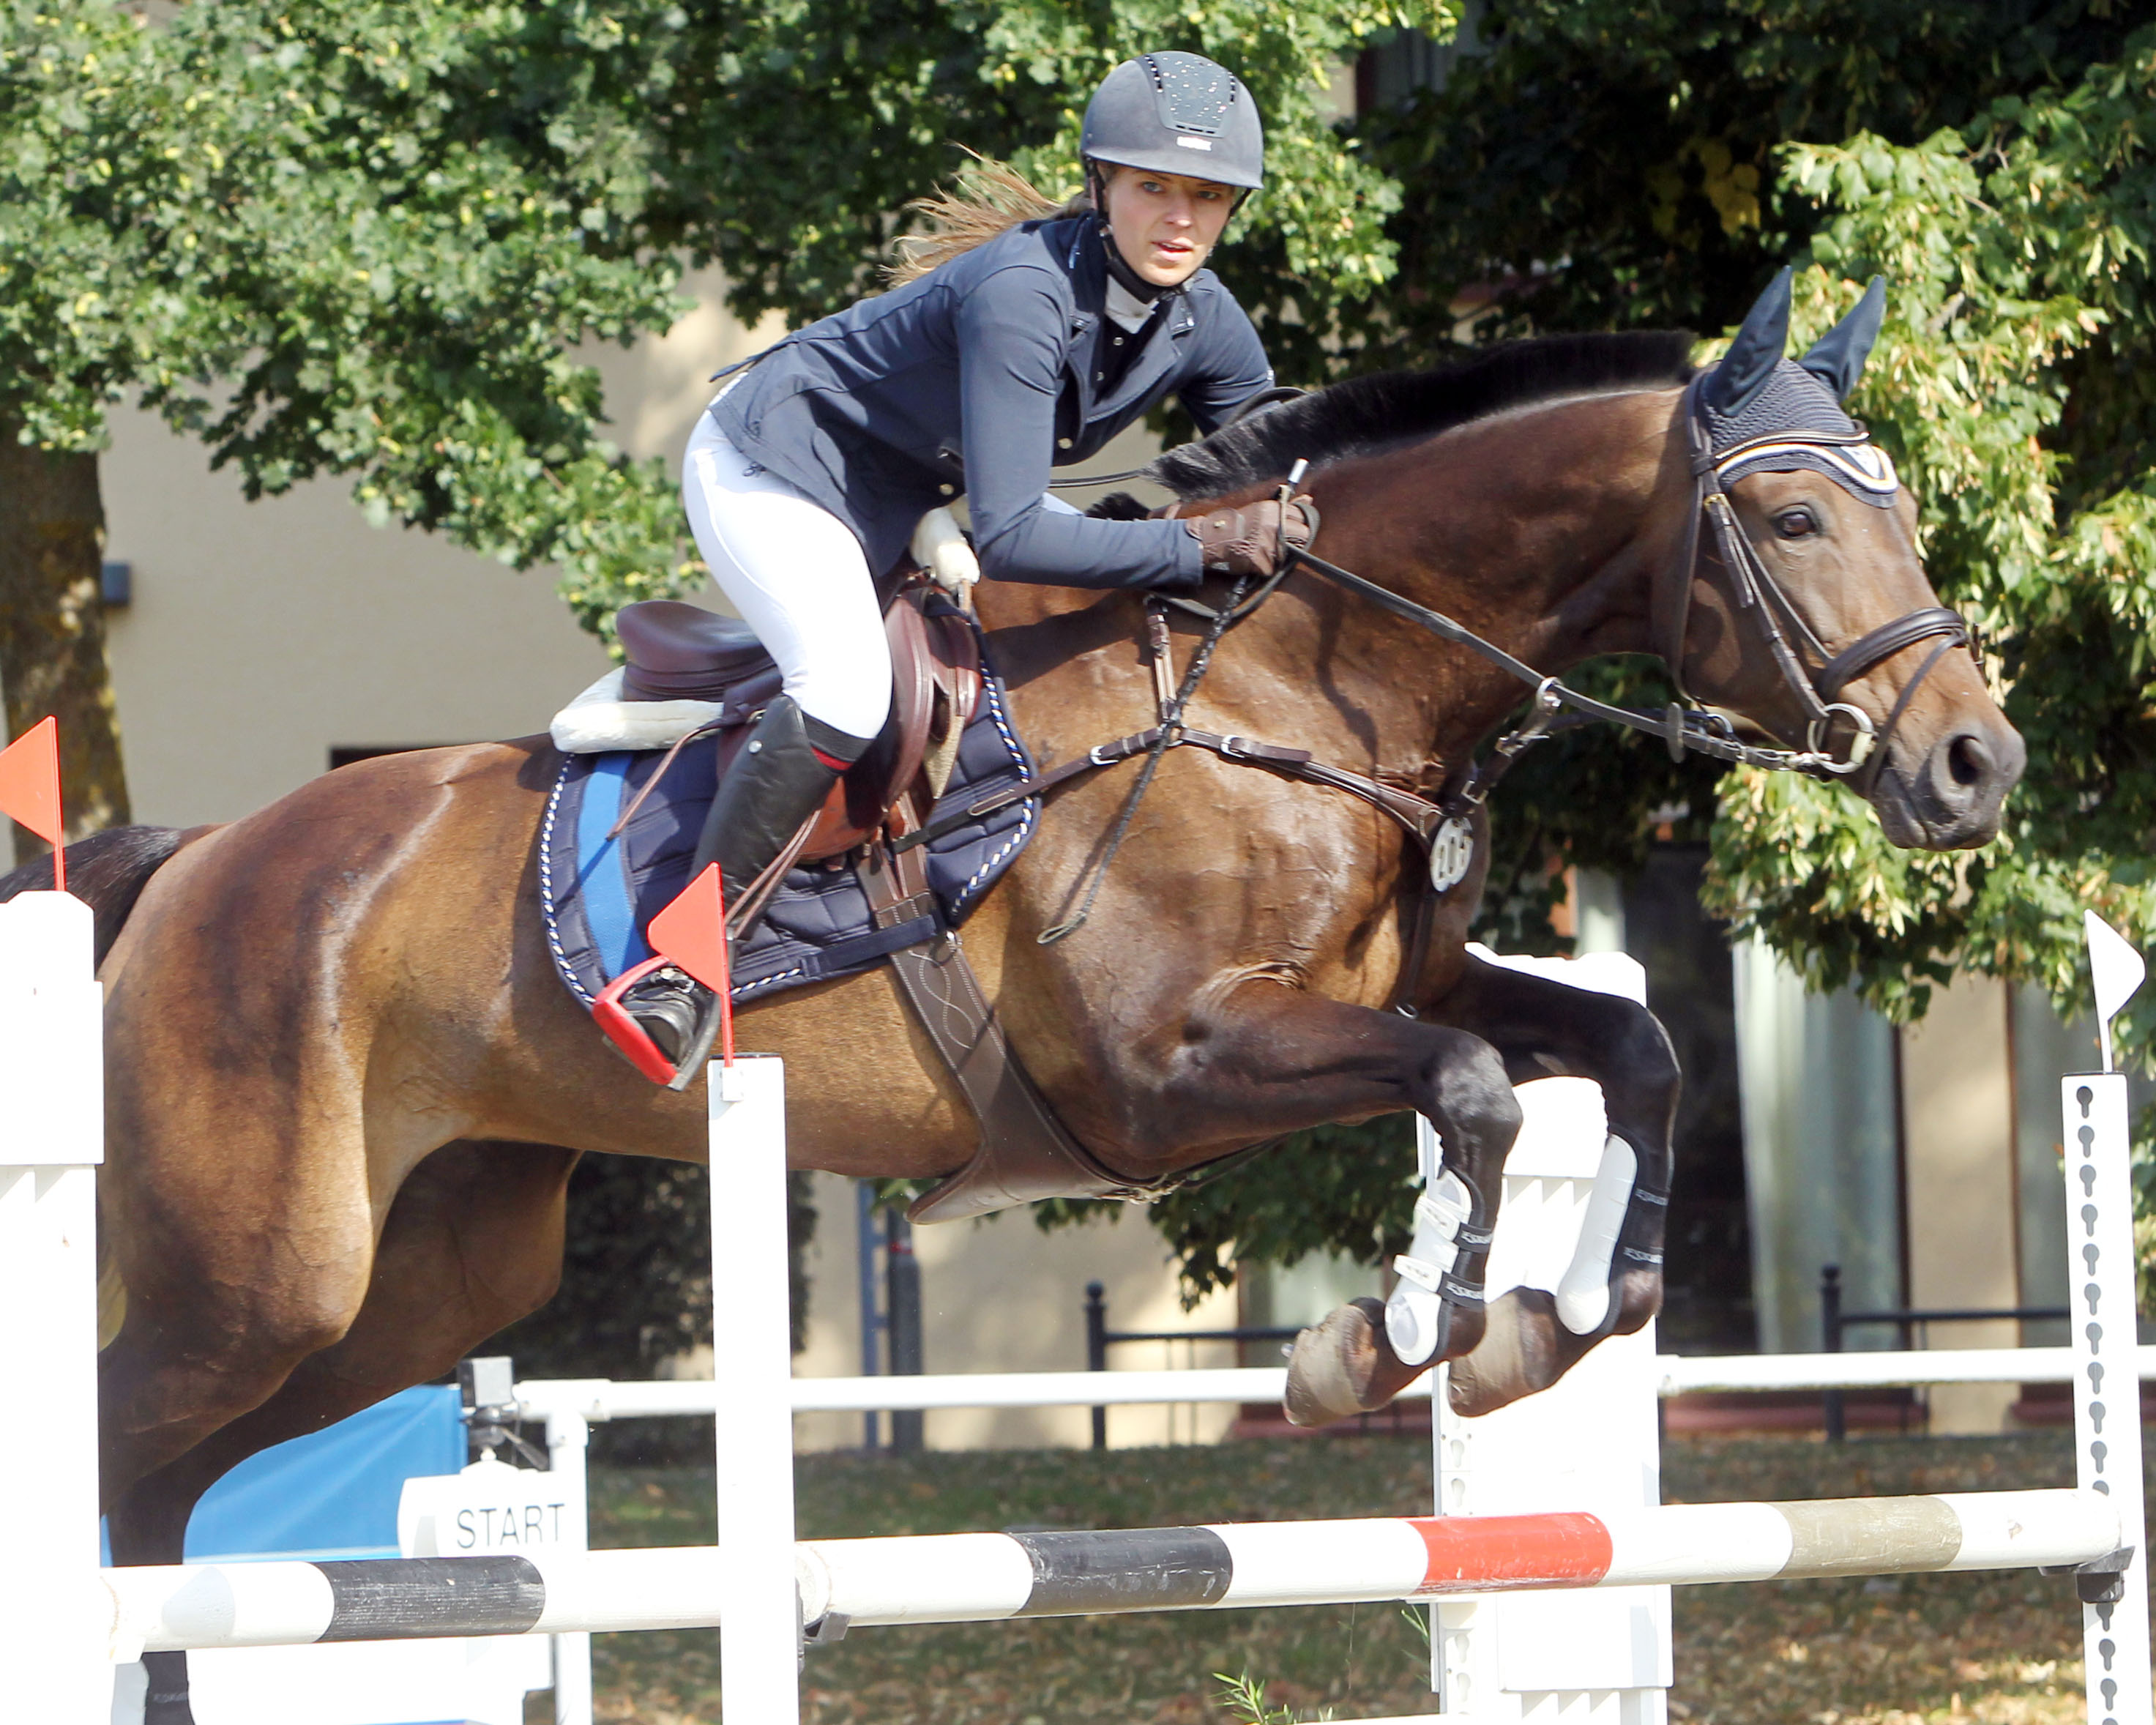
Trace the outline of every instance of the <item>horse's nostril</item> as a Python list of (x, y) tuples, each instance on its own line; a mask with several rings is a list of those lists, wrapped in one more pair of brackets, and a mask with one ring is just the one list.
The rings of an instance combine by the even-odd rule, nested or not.
[(1991, 751), (1980, 736), (1968, 732), (1953, 738), (1946, 753), (1949, 775), (1956, 787), (1968, 789), (1982, 783), (1994, 771), (1995, 762)]

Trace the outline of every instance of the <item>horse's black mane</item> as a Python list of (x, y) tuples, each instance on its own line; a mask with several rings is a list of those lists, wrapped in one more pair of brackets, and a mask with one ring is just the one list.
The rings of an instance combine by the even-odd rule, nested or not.
[(1329, 463), (1420, 440), (1495, 413), (1555, 398), (1681, 384), (1692, 376), (1689, 357), (1696, 337), (1678, 331), (1555, 336), (1506, 343), (1454, 365), (1425, 372), (1394, 372), (1350, 378), (1224, 428), (1203, 440), (1168, 451), (1152, 464), (1147, 474), (1185, 499), (1217, 496), (1286, 475), (1298, 459)]

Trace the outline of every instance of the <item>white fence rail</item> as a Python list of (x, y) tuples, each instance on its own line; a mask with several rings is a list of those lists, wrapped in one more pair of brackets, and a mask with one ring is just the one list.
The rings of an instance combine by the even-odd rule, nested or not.
[[(1278, 1402), (1284, 1390), (1285, 1368), (808, 1378), (790, 1380), (794, 1413)], [(1989, 1383), (2066, 1383), (2073, 1377), (2073, 1349), (2061, 1347), (1706, 1357), (1660, 1355), (1656, 1359), (1659, 1394), (1847, 1389)], [(718, 1389), (710, 1379), (630, 1382), (582, 1379), (521, 1381), (516, 1389), (521, 1417), (536, 1422), (577, 1418), (591, 1424), (647, 1417), (715, 1416)], [(2156, 1344), (2137, 1349), (2141, 1378), (2156, 1377)], [(1402, 1399), (1428, 1399), (1432, 1386), (1427, 1374), (1402, 1392)]]

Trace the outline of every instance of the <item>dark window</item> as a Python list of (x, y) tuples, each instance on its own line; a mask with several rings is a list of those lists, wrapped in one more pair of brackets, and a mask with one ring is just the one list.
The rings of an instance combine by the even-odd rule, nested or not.
[(1440, 44), (1419, 31), (1404, 29), (1390, 32), (1357, 57), (1355, 80), (1356, 110), (1363, 116), (1410, 102), (1419, 90), (1442, 89), (1457, 60), (1480, 50), (1477, 27), (1483, 8), (1481, 0), (1469, 0), (1460, 9), (1460, 23), (1452, 40)]

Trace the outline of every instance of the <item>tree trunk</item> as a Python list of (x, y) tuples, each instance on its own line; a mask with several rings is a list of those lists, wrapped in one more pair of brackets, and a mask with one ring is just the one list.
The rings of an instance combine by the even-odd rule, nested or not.
[[(0, 420), (0, 693), (4, 695), (7, 736), (13, 739), (49, 715), (58, 718), (64, 814), (69, 839), (130, 819), (119, 729), (108, 662), (101, 578), (104, 526), (96, 454), (52, 454), (18, 441), (17, 427)], [(45, 843), (17, 825), (13, 851), (18, 864), (45, 853)]]

